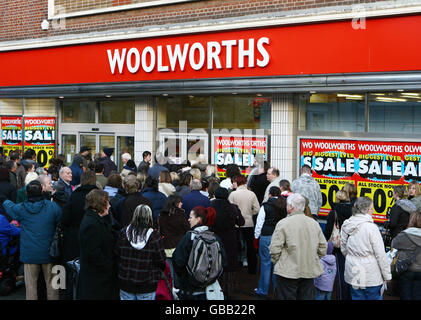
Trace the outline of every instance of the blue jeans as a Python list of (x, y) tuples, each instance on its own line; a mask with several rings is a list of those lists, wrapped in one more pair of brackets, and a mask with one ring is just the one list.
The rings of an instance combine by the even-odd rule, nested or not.
[(331, 300), (331, 298), (332, 292), (323, 291), (316, 288), (316, 300)]
[(272, 277), (273, 288), (275, 289), (275, 280), (272, 274), (273, 265), (271, 259), (269, 248), (271, 241), (272, 236), (261, 236), (259, 244), (259, 253), (261, 265), (260, 272), (258, 287), (256, 293), (262, 295), (268, 295), (270, 285), (270, 281)]
[(350, 287), (351, 295), (351, 299), (354, 300), (383, 300), (383, 298), (381, 295), (381, 291), (382, 285), (378, 285), (380, 286), (368, 287), (364, 288), (366, 289), (354, 289), (351, 285)]
[(120, 290), (120, 300), (155, 300), (155, 292), (147, 293), (141, 293), (135, 294), (126, 292), (122, 290)]

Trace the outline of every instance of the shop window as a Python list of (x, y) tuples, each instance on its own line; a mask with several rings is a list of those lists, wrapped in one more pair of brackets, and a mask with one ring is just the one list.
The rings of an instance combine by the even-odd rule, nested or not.
[(114, 100), (110, 101), (101, 101), (99, 109), (99, 123), (106, 123), (134, 124), (135, 120), (135, 100), (124, 101)]
[(300, 95), (300, 122), (299, 124), (300, 130), (319, 131), (348, 131), (361, 132), (365, 131), (365, 94), (353, 93), (351, 94), (341, 93), (321, 94)]
[(420, 133), (421, 131), (421, 93), (417, 92), (395, 92), (393, 93), (373, 93), (369, 94), (369, 131), (371, 132)]
[(187, 128), (209, 128), (210, 110), (210, 97), (184, 96), (179, 96), (175, 97), (160, 97), (157, 102), (158, 108), (158, 128), (179, 128), (179, 121), (187, 121)]
[(95, 117), (96, 103), (93, 101), (63, 101), (62, 108), (62, 122), (67, 123), (95, 123)]
[(53, 99), (25, 99), (25, 115), (46, 116), (56, 116), (55, 100)]
[(213, 127), (220, 129), (224, 128), (253, 129), (271, 129), (271, 99), (266, 97), (261, 97), (254, 95), (250, 96), (238, 95), (232, 96), (215, 96), (213, 102)]
[(76, 148), (76, 135), (72, 135), (64, 134), (62, 136), (62, 147), (63, 145), (62, 153), (63, 153), (65, 157), (65, 161), (67, 165), (71, 165), (73, 157), (78, 151)]
[(1, 116), (12, 115), (22, 115), (22, 107), (23, 99), (0, 99), (0, 114)]

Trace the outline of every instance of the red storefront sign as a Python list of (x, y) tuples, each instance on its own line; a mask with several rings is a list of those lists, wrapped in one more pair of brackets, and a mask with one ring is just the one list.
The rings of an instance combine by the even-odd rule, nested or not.
[(1, 144), (3, 148), (3, 153), (7, 156), (11, 150), (22, 150), (22, 117), (1, 117)]
[(327, 215), (335, 201), (336, 192), (341, 189), (348, 182), (357, 185), (358, 196), (366, 196), (373, 199), (374, 207), (373, 217), (375, 221), (382, 222), (386, 221), (386, 215), (394, 204), (393, 188), (398, 185), (407, 185), (411, 180), (421, 181), (421, 143), (412, 142), (348, 140), (314, 139), (300, 138), (300, 166), (307, 164), (312, 167), (314, 177), (319, 183), (322, 192), (323, 202), (319, 215)]
[[(421, 43), (417, 41), (421, 36), (421, 16), (410, 16), (367, 19), (365, 29), (353, 29), (351, 21), (330, 22), (304, 25), (278, 26), (273, 27), (150, 38), (27, 50), (4, 52), (0, 53), (0, 86), (44, 85), (90, 83), (104, 83), (126, 81), (136, 81), (219, 78), (348, 73), (380, 72), (421, 70)], [(391, 39), (399, 39), (399, 45), (394, 45)]]

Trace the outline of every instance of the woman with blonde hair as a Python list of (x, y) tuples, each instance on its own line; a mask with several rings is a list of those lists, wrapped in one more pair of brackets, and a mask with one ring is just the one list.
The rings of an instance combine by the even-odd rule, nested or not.
[(408, 183), (410, 184), (407, 185), (408, 195), (408, 199), (412, 201), (412, 199), (420, 195), (421, 193), (421, 189), (419, 183), (416, 181), (414, 180)]
[(136, 207), (130, 224), (122, 230), (117, 241), (116, 253), (119, 258), (118, 273), (121, 300), (154, 300), (159, 280), (166, 266), (166, 257), (163, 244), (159, 232), (153, 229), (153, 222), (152, 211), (150, 207), (142, 204)]

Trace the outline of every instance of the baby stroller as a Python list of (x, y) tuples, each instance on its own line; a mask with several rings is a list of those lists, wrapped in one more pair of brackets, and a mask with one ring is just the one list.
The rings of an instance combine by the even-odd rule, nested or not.
[(6, 245), (6, 253), (7, 254), (3, 255), (3, 251), (0, 244), (0, 295), (3, 296), (10, 294), (18, 285), (23, 284), (23, 281), (17, 281), (22, 277), (18, 276), (21, 264), (19, 260), (19, 253), (17, 250), (14, 254), (10, 254), (11, 249), (19, 245), (19, 237), (13, 237), (11, 241)]

